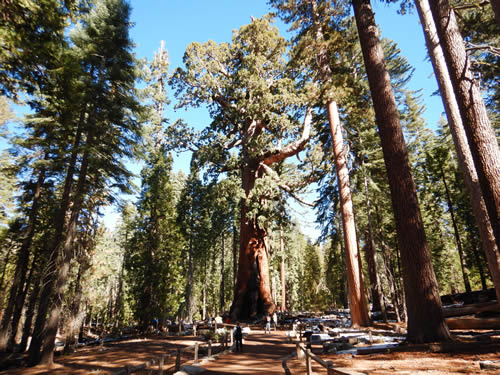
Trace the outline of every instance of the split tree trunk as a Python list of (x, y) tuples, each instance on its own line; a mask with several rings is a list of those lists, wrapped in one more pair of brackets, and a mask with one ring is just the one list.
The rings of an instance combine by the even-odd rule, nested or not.
[(458, 104), (465, 129), (475, 167), (478, 175), (479, 181), (498, 249), (500, 249), (500, 150), (478, 85), (470, 68), (470, 62), (467, 56), (463, 40), (458, 28), (453, 10), (450, 8), (448, 0), (436, 0), (430, 2), (430, 7), (433, 17)]
[[(230, 310), (231, 316), (234, 320), (242, 319), (255, 318), (267, 314), (271, 314), (275, 308), (272, 298), (269, 279), (268, 258), (268, 250), (266, 247), (267, 230), (259, 226), (256, 219), (248, 217), (248, 209), (245, 201), (242, 201), (241, 206), (240, 231), (240, 247), (237, 278), (233, 303)], [(255, 167), (248, 166), (243, 169), (242, 178), (242, 184), (245, 192), (245, 196), (249, 197), (251, 191), (255, 184), (257, 176), (257, 172)]]
[(391, 197), (404, 272), (403, 276), (405, 289), (408, 324), (407, 341), (417, 343), (450, 340), (450, 334), (444, 321), (437, 281), (432, 267), (431, 256), (427, 243), (414, 183), (411, 173), (408, 156), (390, 78), (385, 66), (384, 56), (370, 0), (353, 0), (354, 12), (377, 121), (391, 193)]
[(476, 170), (460, 113), (458, 105), (440, 44), (436, 28), (428, 0), (416, 0), (415, 2), (423, 29), (428, 51), (434, 70), (448, 120), (448, 123), (457, 154), (458, 163), (464, 177), (465, 185), (471, 200), (472, 209), (478, 228), (483, 249), (485, 253), (489, 268), (495, 287), (497, 298), (500, 302), (500, 255), (481, 190)]

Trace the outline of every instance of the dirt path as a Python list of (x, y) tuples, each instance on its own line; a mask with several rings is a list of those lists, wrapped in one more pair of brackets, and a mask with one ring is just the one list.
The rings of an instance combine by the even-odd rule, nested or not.
[[(386, 354), (358, 355), (348, 354), (321, 354), (321, 346), (313, 346), (313, 352), (323, 359), (332, 361), (336, 367), (353, 370), (363, 374), (383, 375), (388, 374), (436, 374), (456, 375), (463, 374), (497, 374), (499, 370), (484, 370), (480, 368), (480, 361), (500, 361), (500, 338), (492, 337), (488, 343), (474, 344), (467, 349), (453, 352), (432, 353), (427, 350), (408, 351)], [(0, 371), (0, 375), (81, 375), (85, 374), (100, 375), (108, 375), (128, 365), (134, 366), (139, 365), (153, 358), (158, 358), (173, 348), (193, 345), (197, 338), (192, 337), (150, 337), (143, 339), (139, 339), (107, 345), (103, 347), (88, 347), (70, 355), (56, 357), (56, 363), (53, 367), (38, 366), (31, 368), (22, 368)], [(252, 374), (283, 375), (282, 360), (295, 351), (295, 344), (288, 342), (284, 331), (274, 331), (270, 334), (266, 334), (261, 330), (253, 330), (248, 338), (244, 341), (243, 352), (230, 352), (218, 355), (216, 359), (203, 361), (200, 366), (206, 370), (203, 374)], [(306, 373), (304, 362), (291, 357), (286, 363), (294, 375)], [(326, 370), (313, 361), (314, 374), (326, 374)]]
[(174, 337), (148, 337), (109, 344), (107, 344), (103, 347), (89, 347), (80, 349), (75, 353), (68, 355), (55, 357), (55, 363), (52, 367), (42, 366), (37, 366), (29, 368), (22, 368), (0, 371), (0, 375), (82, 375), (90, 373), (94, 375), (108, 375), (128, 365), (135, 366), (142, 364), (150, 359), (157, 358), (169, 351), (175, 349), (177, 346), (184, 347), (192, 345), (198, 340), (193, 337), (182, 337), (178, 338)]
[(295, 345), (287, 341), (284, 331), (274, 331), (270, 334), (264, 334), (264, 331), (252, 331), (248, 338), (244, 340), (242, 352), (234, 352), (219, 356), (216, 361), (205, 361), (200, 366), (207, 370), (204, 374), (254, 374), (283, 375), (284, 371), (282, 367), (282, 359), (294, 351)]

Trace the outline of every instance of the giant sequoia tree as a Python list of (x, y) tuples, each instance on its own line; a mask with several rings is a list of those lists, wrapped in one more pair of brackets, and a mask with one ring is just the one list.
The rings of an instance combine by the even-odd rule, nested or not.
[(254, 317), (275, 310), (271, 296), (268, 269), (268, 258), (266, 218), (279, 188), (291, 191), (292, 187), (284, 182), (284, 177), (279, 175), (274, 167), (287, 158), (297, 154), (303, 149), (309, 140), (312, 113), (304, 104), (304, 96), (287, 68), (285, 57), (287, 43), (267, 19), (255, 19), (235, 33), (231, 44), (210, 41), (203, 44), (195, 43), (189, 45), (184, 57), (186, 68), (177, 70), (171, 81), (176, 90), (182, 107), (208, 105), (213, 121), (202, 133), (197, 142), (201, 161), (207, 162), (212, 172), (218, 173), (231, 170), (240, 170), (242, 195), (241, 206), (239, 261), (237, 279), (231, 313), (234, 318)]

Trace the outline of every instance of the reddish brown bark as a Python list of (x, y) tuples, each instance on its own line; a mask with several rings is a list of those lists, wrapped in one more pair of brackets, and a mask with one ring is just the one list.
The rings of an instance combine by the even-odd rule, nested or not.
[(484, 201), (486, 206), (498, 249), (500, 249), (500, 149), (488, 116), (479, 86), (470, 68), (470, 60), (467, 55), (462, 37), (459, 30), (454, 13), (447, 0), (436, 0), (429, 3), (445, 59), (460, 111), (472, 156), (479, 180)]
[[(246, 202), (242, 200), (241, 207), (240, 230), (240, 249), (238, 267), (237, 280), (235, 288), (235, 294), (230, 313), (233, 319), (242, 319), (253, 318), (272, 313), (275, 308), (272, 298), (269, 279), (268, 258), (268, 250), (266, 246), (267, 230), (259, 226), (255, 219), (248, 217), (248, 210)], [(242, 182), (246, 197), (249, 198), (251, 190), (254, 187), (257, 176), (257, 169), (249, 166), (243, 169)]]
[[(478, 227), (483, 249), (486, 255), (490, 271), (495, 287), (498, 301), (500, 298), (500, 254), (497, 249), (495, 238), (481, 190), (477, 174), (457, 102), (439, 40), (428, 0), (415, 1), (424, 33), (429, 54), (434, 70), (448, 120), (450, 130), (457, 154), (458, 163), (464, 177), (466, 187), (471, 199), (472, 210)], [(480, 267), (481, 280), (483, 280), (482, 268)]]
[(363, 280), (360, 264), (359, 252), (355, 224), (348, 170), (344, 154), (344, 145), (336, 102), (330, 101), (327, 108), (334, 152), (340, 199), (345, 247), (346, 251), (346, 260), (349, 294), (349, 301), (352, 325), (354, 327), (365, 326), (369, 326), (371, 322), (364, 293)]
[(411, 342), (430, 342), (450, 339), (450, 335), (444, 320), (437, 282), (432, 266), (431, 256), (427, 243), (414, 183), (412, 176), (407, 152), (390, 78), (385, 66), (385, 61), (370, 0), (353, 0), (354, 12), (376, 116), (390, 188), (403, 269), (403, 277), (405, 290), (408, 321), (408, 330), (407, 339)]

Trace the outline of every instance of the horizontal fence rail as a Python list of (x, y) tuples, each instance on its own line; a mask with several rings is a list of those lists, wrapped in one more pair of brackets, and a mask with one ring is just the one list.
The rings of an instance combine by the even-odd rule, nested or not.
[[(158, 357), (149, 360), (139, 365), (135, 366), (128, 365), (112, 373), (112, 375), (128, 375), (132, 374), (137, 375), (147, 374), (150, 375), (154, 374), (165, 375), (173, 373), (180, 370), (181, 364), (188, 363), (196, 364), (201, 360), (205, 358), (209, 358), (226, 350), (232, 345), (233, 339), (232, 330), (228, 333), (226, 332), (221, 343), (214, 343), (210, 340), (206, 343), (201, 343), (197, 342), (190, 346), (173, 350), (169, 350), (164, 354)], [(232, 328), (233, 325), (223, 324), (218, 324), (219, 328), (224, 327)], [(218, 328), (215, 325), (215, 330)]]

